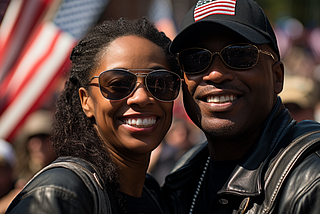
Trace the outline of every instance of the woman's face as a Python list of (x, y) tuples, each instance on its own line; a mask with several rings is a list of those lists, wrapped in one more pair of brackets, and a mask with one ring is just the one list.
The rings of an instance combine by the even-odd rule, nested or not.
[[(147, 90), (144, 86), (144, 77), (139, 77), (137, 82), (141, 82), (133, 93), (125, 99), (116, 101), (108, 100), (102, 96), (101, 92), (97, 86), (98, 78), (92, 79), (93, 86), (89, 86), (89, 92), (82, 88), (79, 92), (81, 99), (83, 109), (87, 116), (95, 119), (97, 131), (107, 145), (112, 154), (116, 155), (134, 158), (140, 155), (149, 154), (161, 141), (170, 127), (172, 119), (172, 112), (173, 102), (164, 102), (156, 100)], [(98, 76), (103, 71), (116, 68), (127, 69), (170, 69), (162, 49), (147, 39), (140, 37), (131, 35), (118, 38), (111, 43), (106, 49), (99, 66), (93, 73), (91, 77)], [(139, 122), (147, 122), (142, 125), (132, 125), (133, 119)]]

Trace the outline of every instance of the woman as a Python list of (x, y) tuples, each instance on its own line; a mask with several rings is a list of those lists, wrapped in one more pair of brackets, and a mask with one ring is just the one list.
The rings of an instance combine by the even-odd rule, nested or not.
[[(170, 40), (145, 19), (141, 19), (134, 21), (126, 21), (121, 18), (118, 22), (108, 21), (91, 29), (72, 51), (70, 58), (72, 62), (71, 74), (57, 103), (57, 111), (54, 118), (52, 142), (58, 156), (57, 164), (63, 161), (72, 162), (77, 174), (71, 171), (69, 165), (47, 169), (34, 178), (16, 198), (6, 212), (9, 213), (97, 213), (101, 212), (101, 203), (104, 207), (104, 213), (163, 213), (154, 197), (144, 184), (151, 151), (156, 148), (163, 138), (171, 125), (173, 101), (179, 93), (180, 83), (179, 70), (174, 56), (169, 53)], [(83, 167), (93, 173), (87, 174), (80, 172)], [(97, 194), (98, 188), (103, 194)], [(79, 175), (85, 177), (80, 180)]]

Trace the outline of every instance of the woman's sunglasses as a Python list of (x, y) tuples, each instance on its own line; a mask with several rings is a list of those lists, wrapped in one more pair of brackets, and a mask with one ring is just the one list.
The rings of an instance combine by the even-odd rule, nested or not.
[(206, 49), (200, 48), (190, 48), (184, 50), (178, 54), (178, 58), (179, 64), (181, 68), (185, 73), (192, 74), (199, 73), (207, 69), (210, 65), (212, 61), (214, 55), (219, 55), (225, 65), (231, 68), (236, 69), (248, 69), (254, 67), (258, 63), (259, 57), (259, 53), (262, 53), (271, 56), (274, 61), (274, 56), (269, 52), (260, 50), (257, 46), (250, 44), (232, 44), (234, 45), (229, 45), (225, 47), (219, 52), (212, 52)]
[[(145, 86), (152, 96), (158, 100), (167, 102), (172, 101), (176, 99), (180, 91), (181, 79), (179, 75), (173, 72), (165, 70), (143, 69), (132, 69), (128, 70), (122, 69), (112, 69), (104, 71), (98, 76), (94, 76), (90, 81), (91, 82), (94, 78), (98, 78), (99, 86), (101, 93), (106, 99), (111, 100), (121, 100), (126, 98), (132, 94), (138, 86), (137, 81), (138, 77), (144, 77), (145, 80), (144, 83)], [(138, 73), (134, 72), (141, 71)], [(92, 83), (88, 85), (92, 85)]]

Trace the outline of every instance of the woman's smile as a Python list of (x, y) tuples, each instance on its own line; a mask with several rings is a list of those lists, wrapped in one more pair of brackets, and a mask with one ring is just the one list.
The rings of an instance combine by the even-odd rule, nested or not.
[(123, 121), (124, 124), (138, 128), (147, 128), (151, 127), (156, 124), (157, 120), (158, 119), (154, 116), (148, 117), (140, 117), (136, 116), (138, 117), (132, 117), (124, 118)]

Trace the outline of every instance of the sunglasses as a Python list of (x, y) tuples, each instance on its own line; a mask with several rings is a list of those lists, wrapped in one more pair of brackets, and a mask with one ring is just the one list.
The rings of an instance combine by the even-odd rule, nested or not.
[[(136, 89), (139, 85), (137, 81), (138, 77), (144, 77), (144, 84), (146, 88), (155, 99), (166, 102), (172, 101), (176, 99), (180, 91), (181, 79), (179, 75), (173, 72), (165, 70), (143, 69), (132, 69), (128, 70), (122, 69), (112, 69), (101, 72), (99, 76), (95, 76), (89, 81), (91, 82), (94, 78), (98, 78), (99, 86), (101, 94), (108, 100), (121, 100), (126, 98), (132, 94)], [(134, 73), (132, 72), (142, 71), (144, 73)]]
[(257, 46), (250, 44), (232, 44), (234, 45), (229, 45), (225, 47), (219, 52), (212, 52), (206, 49), (200, 48), (190, 48), (184, 50), (178, 54), (178, 61), (181, 68), (184, 72), (188, 74), (192, 74), (199, 73), (207, 69), (210, 65), (212, 61), (214, 55), (219, 55), (224, 64), (229, 67), (235, 69), (248, 69), (254, 67), (258, 63), (259, 57), (259, 53), (262, 53), (271, 56), (274, 61), (274, 56), (270, 52), (261, 50)]

